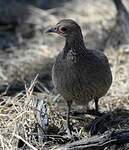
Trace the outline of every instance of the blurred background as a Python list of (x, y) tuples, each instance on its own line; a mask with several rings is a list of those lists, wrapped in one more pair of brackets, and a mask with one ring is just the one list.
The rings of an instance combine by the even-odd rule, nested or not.
[[(113, 56), (117, 54), (120, 46), (123, 52), (128, 51), (129, 35), (129, 28), (127, 24), (129, 23), (128, 13), (126, 17), (126, 12), (129, 8), (129, 0), (123, 0), (123, 6), (125, 10), (117, 8), (115, 4), (120, 3), (120, 0), (107, 0), (109, 1), (101, 0), (40, 0), (4, 0), (0, 0), (0, 79), (1, 83), (7, 85), (19, 81), (23, 83), (31, 81), (35, 75), (39, 73), (39, 79), (43, 85), (43, 82), (48, 88), (52, 88), (51, 81), (51, 68), (54, 61), (54, 58), (57, 54), (63, 47), (64, 39), (58, 36), (54, 35), (48, 35), (44, 34), (44, 31), (47, 27), (57, 23), (60, 20), (64, 18), (70, 18), (75, 20), (79, 23), (82, 28), (83, 33), (85, 41), (86, 47), (92, 49), (98, 49), (105, 52), (111, 60), (116, 58)], [(1, 93), (5, 88), (6, 86), (0, 88)]]
[[(1, 98), (3, 99), (7, 99), (7, 103), (12, 104), (9, 108), (5, 105), (0, 106), (0, 111), (2, 114), (0, 119), (2, 120), (0, 126), (1, 135), (7, 140), (10, 135), (14, 132), (14, 126), (16, 132), (19, 133), (19, 127), (22, 136), (27, 140), (25, 133), (26, 125), (31, 131), (30, 127), (35, 120), (32, 116), (33, 99), (27, 95), (19, 99), (19, 97), (14, 97), (10, 98), (7, 96), (13, 96), (25, 88), (25, 84), (29, 85), (38, 73), (38, 80), (42, 88), (47, 93), (43, 93), (43, 98), (51, 102), (58, 98), (56, 96), (51, 94), (53, 87), (51, 79), (51, 70), (56, 56), (63, 48), (64, 44), (64, 40), (62, 37), (52, 34), (45, 34), (44, 30), (50, 26), (55, 24), (62, 19), (67, 18), (74, 19), (81, 26), (85, 42), (86, 47), (92, 49), (98, 49), (104, 52), (109, 60), (113, 76), (113, 83), (109, 91), (105, 97), (100, 100), (99, 105), (101, 111), (111, 111), (116, 109), (116, 108), (129, 110), (129, 0), (57, 0), (0, 0), (0, 88)], [(108, 125), (109, 122), (100, 124), (101, 127), (105, 123), (104, 130), (97, 130), (97, 132), (102, 133), (109, 128), (128, 128), (129, 124), (129, 119), (127, 115), (123, 117), (121, 111), (118, 115), (115, 111), (115, 115), (112, 118), (110, 127)], [(50, 117), (52, 123), (57, 119), (56, 125), (60, 126), (58, 118), (62, 117), (58, 113), (59, 109), (55, 115), (57, 106), (55, 110), (53, 107), (53, 115), (57, 116), (54, 118)], [(78, 132), (83, 137), (89, 134), (89, 132), (80, 132), (84, 129), (77, 128)], [(10, 140), (10, 145), (15, 147), (15, 143)], [(11, 134), (8, 136), (8, 129)], [(110, 120), (107, 116), (106, 121)], [(93, 101), (90, 106), (93, 107)], [(24, 123), (28, 121), (29, 125)], [(15, 126), (20, 123), (21, 122), (20, 126)], [(0, 103), (4, 101), (0, 99)], [(6, 114), (10, 114), (9, 118)], [(112, 122), (116, 124), (112, 126)], [(88, 119), (87, 124), (90, 123)], [(8, 97), (2, 97), (4, 95)], [(12, 119), (15, 118), (15, 121)]]

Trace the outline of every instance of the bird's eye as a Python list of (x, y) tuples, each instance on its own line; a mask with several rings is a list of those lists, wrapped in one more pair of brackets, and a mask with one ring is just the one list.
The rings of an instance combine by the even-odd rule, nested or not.
[(62, 26), (60, 26), (59, 29), (59, 31), (61, 31), (65, 32), (67, 30), (66, 27)]

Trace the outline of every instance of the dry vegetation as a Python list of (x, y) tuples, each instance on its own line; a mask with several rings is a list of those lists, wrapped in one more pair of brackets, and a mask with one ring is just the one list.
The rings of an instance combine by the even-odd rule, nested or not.
[[(1, 60), (0, 71), (0, 77), (1, 83), (6, 83), (17, 79), (23, 81), (32, 80), (30, 87), (26, 87), (25, 93), (19, 93), (16, 95), (11, 97), (5, 96), (1, 96), (0, 105), (0, 150), (16, 150), (20, 149), (35, 150), (45, 150), (52, 149), (58, 145), (66, 143), (70, 140), (64, 131), (65, 117), (65, 108), (61, 97), (46, 90), (41, 93), (34, 93), (33, 90), (36, 74), (42, 70), (43, 74), (50, 74), (50, 72), (54, 57), (63, 46), (64, 42), (64, 39), (50, 35), (41, 34), (42, 30), (43, 30), (50, 25), (57, 23), (57, 21), (63, 18), (73, 18), (82, 26), (83, 32), (87, 47), (94, 48), (96, 47), (101, 49), (105, 48), (104, 53), (108, 56), (113, 74), (113, 83), (107, 95), (100, 100), (99, 104), (101, 112), (106, 112), (102, 119), (88, 115), (74, 116), (72, 118), (73, 129), (76, 139), (81, 139), (84, 137), (89, 137), (93, 134), (101, 134), (108, 130), (129, 128), (129, 45), (123, 45), (114, 48), (109, 41), (107, 45), (105, 42), (107, 38), (107, 32), (104, 30), (110, 30), (115, 24), (115, 17), (116, 11), (112, 2), (103, 0), (72, 0), (74, 1), (64, 3), (64, 7), (53, 8), (46, 11), (42, 11), (42, 18), (41, 27), (37, 30), (36, 37), (28, 40), (28, 45), (19, 47), (13, 46), (5, 51), (1, 51), (0, 62)], [(37, 115), (37, 101), (40, 99), (46, 102), (49, 123), (48, 128), (48, 132), (44, 140), (44, 142), (37, 140), (38, 136), (38, 127), (36, 113)], [(89, 105), (90, 109), (94, 107), (94, 104), (92, 101)], [(129, 7), (129, 2), (126, 0), (125, 2)], [(127, 144), (125, 148), (129, 148)]]

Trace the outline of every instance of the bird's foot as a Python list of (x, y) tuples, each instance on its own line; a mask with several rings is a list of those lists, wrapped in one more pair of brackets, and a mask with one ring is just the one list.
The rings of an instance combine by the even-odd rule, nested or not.
[(68, 133), (67, 134), (67, 136), (69, 139), (73, 139), (73, 135), (72, 131), (71, 127), (72, 128), (70, 125), (66, 124), (64, 126), (64, 132)]
[(66, 130), (68, 138), (72, 141), (71, 142), (78, 140), (79, 140), (79, 137), (73, 132), (68, 128), (66, 129), (68, 130)]
[(72, 139), (73, 137), (71, 129), (68, 127), (67, 127), (66, 131), (69, 138)]

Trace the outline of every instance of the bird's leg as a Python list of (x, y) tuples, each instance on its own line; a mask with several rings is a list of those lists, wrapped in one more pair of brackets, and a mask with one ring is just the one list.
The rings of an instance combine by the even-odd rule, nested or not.
[(67, 123), (66, 121), (67, 125), (67, 133), (70, 138), (72, 135), (70, 127), (70, 111), (72, 102), (71, 101), (67, 101), (67, 121), (66, 119)]
[(98, 112), (98, 98), (95, 98), (95, 111)]

